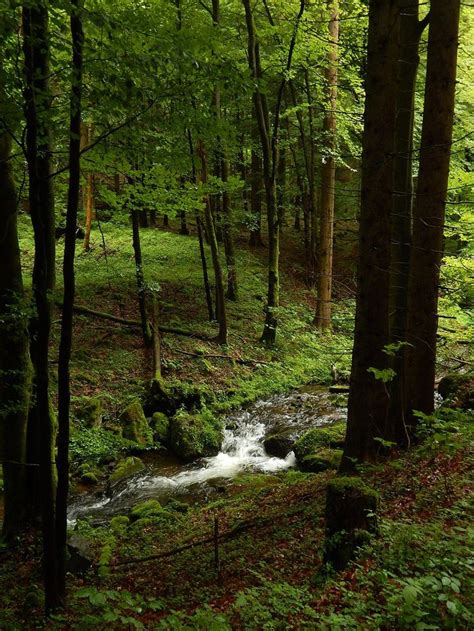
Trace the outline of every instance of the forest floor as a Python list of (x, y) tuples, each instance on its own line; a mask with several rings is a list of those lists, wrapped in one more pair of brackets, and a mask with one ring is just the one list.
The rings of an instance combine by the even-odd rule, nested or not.
[[(472, 451), (472, 415), (459, 413), (440, 422), (437, 438), (378, 467), (369, 467), (361, 474), (380, 494), (379, 536), (364, 547), (355, 563), (340, 575), (331, 575), (322, 565), (325, 487), (333, 473), (308, 474), (293, 470), (276, 474), (240, 475), (216, 501), (197, 503), (133, 521), (128, 514), (116, 517), (106, 526), (93, 527), (88, 521), (79, 522), (77, 532), (89, 541), (95, 560), (94, 569), (83, 576), (70, 576), (68, 609), (44, 625), (41, 619), (41, 584), (38, 541), (31, 533), (17, 549), (1, 551), (0, 594), (0, 629), (140, 629), (359, 629), (472, 628), (472, 529), (469, 515), (473, 508), (468, 475), (474, 463)], [(163, 334), (163, 377), (212, 391), (216, 408), (222, 412), (278, 391), (287, 391), (309, 382), (330, 383), (335, 375), (348, 375), (354, 307), (353, 253), (338, 251), (333, 334), (322, 336), (313, 328), (314, 291), (305, 285), (301, 237), (288, 228), (282, 239), (282, 306), (279, 312), (280, 329), (277, 348), (269, 350), (260, 345), (266, 280), (266, 250), (250, 250), (242, 238), (238, 246), (239, 302), (228, 302), (230, 341), (224, 349), (211, 341)], [(89, 316), (76, 316), (71, 380), (75, 407), (85, 398), (100, 396), (109, 418), (114, 420), (129, 401), (140, 395), (151, 374), (152, 357), (143, 347), (139, 330)], [(212, 337), (216, 325), (207, 321), (197, 238), (151, 228), (141, 232), (146, 281), (159, 292), (161, 324), (184, 328)], [(133, 253), (129, 227), (105, 223), (93, 234), (92, 251), (77, 255), (77, 304), (128, 319), (138, 319)], [(466, 359), (466, 345), (448, 342), (441, 348), (441, 360), (447, 369)], [(26, 272), (31, 266), (32, 241), (26, 217), (21, 220), (21, 248)], [(470, 335), (461, 319), (449, 323), (458, 340)], [(219, 527), (219, 569), (215, 561), (216, 547), (212, 540), (216, 519)], [(52, 362), (57, 350), (59, 309), (53, 333)], [(142, 556), (171, 554), (145, 563)], [(214, 355), (247, 360), (244, 364)]]

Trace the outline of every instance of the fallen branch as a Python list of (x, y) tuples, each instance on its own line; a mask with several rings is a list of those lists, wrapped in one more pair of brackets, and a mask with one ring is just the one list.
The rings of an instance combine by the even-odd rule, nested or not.
[[(271, 515), (267, 517), (256, 520), (251, 520), (243, 522), (232, 529), (228, 531), (218, 535), (217, 540), (222, 541), (228, 540), (252, 528), (257, 528), (265, 525), (269, 522), (275, 521), (276, 518), (289, 517), (300, 514), (307, 510), (307, 506), (285, 512)], [(198, 546), (216, 542), (216, 536), (214, 531), (212, 535), (204, 539), (188, 543), (177, 548), (160, 553), (137, 558), (133, 558), (117, 561), (113, 565), (113, 567), (128, 565), (157, 560), (175, 555)]]
[[(137, 320), (126, 319), (115, 315), (90, 309), (80, 305), (74, 305), (74, 312), (84, 315), (87, 315), (134, 327), (141, 327), (141, 322)], [(188, 330), (165, 326), (160, 325), (158, 330), (162, 333), (167, 333), (209, 341), (210, 338), (204, 335), (193, 332)], [(56, 302), (57, 306), (62, 309), (62, 303)]]
[(254, 359), (248, 359), (236, 357), (228, 355), (220, 354), (205, 354), (195, 353), (173, 348), (172, 351), (189, 356), (197, 358), (202, 358), (207, 359), (214, 358), (230, 360), (239, 364), (247, 365), (248, 364), (253, 364), (268, 365), (268, 362), (263, 361)]

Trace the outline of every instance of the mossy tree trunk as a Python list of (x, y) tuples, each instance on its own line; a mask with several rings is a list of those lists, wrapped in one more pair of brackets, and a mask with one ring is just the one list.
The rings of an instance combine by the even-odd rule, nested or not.
[(27, 5), (23, 7), (23, 43), (25, 63), (25, 89), (26, 147), (29, 181), (29, 197), (35, 244), (35, 257), (33, 275), (33, 293), (36, 312), (33, 327), (35, 337), (34, 352), (32, 356), (35, 374), (35, 406), (28, 422), (34, 422), (39, 446), (41, 516), (43, 535), (43, 568), (45, 591), (45, 608), (47, 613), (60, 604), (57, 581), (57, 557), (55, 510), (55, 484), (52, 461), (52, 448), (54, 444), (54, 416), (49, 397), (49, 348), (51, 324), (52, 298), (55, 282), (55, 228), (54, 201), (51, 174), (51, 96), (49, 88), (50, 67), (49, 58), (49, 20), (47, 3), (40, 2), (31, 7)]
[[(7, 129), (3, 125), (0, 129), (0, 232), (2, 239), (0, 250), (0, 334), (2, 341), (0, 345), (0, 463), (3, 467), (4, 491), (4, 512), (2, 534), (5, 539), (9, 540), (16, 536), (24, 525), (26, 502), (26, 442), (28, 413), (30, 400), (32, 372), (29, 351), (28, 322), (23, 285), (17, 229), (17, 196), (11, 168), (11, 138)], [(3, 124), (8, 124), (9, 105), (3, 86), (0, 82), (0, 109)], [(2, 76), (2, 60), (0, 56), (0, 80)]]
[(359, 239), (358, 284), (356, 302), (356, 318), (348, 410), (348, 423), (342, 469), (352, 469), (357, 462), (374, 459), (377, 451), (376, 437), (383, 438), (388, 410), (388, 391), (381, 372), (388, 367), (388, 358), (383, 349), (388, 342), (389, 326), (390, 215), (393, 185), (393, 164), (396, 111), (399, 10), (397, 0), (375, 0), (369, 4), (369, 21), (365, 110), (364, 121)]
[(356, 477), (336, 477), (327, 486), (325, 514), (326, 524), (326, 534), (324, 556), (324, 562), (329, 564), (337, 571), (343, 570), (353, 558), (358, 548), (366, 542), (377, 530), (377, 494)]
[(409, 344), (406, 351), (405, 376), (405, 415), (409, 425), (415, 424), (413, 409), (430, 415), (434, 409), (434, 395), (438, 317), (438, 302), (440, 269), (443, 253), (443, 239), (450, 158), (452, 143), (460, 6), (460, 0), (431, 0), (424, 109), (421, 142), (419, 157), (419, 171), (413, 215), (413, 232), (408, 299), (407, 340)]

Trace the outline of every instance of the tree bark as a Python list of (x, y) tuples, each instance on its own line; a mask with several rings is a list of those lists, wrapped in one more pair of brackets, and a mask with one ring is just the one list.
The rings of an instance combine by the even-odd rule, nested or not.
[(39, 447), (41, 516), (43, 535), (43, 568), (45, 591), (45, 609), (47, 614), (60, 604), (57, 581), (57, 573), (54, 480), (53, 471), (54, 423), (49, 397), (49, 348), (51, 321), (51, 295), (55, 282), (55, 231), (54, 204), (50, 165), (51, 161), (50, 116), (51, 97), (49, 87), (50, 68), (49, 57), (48, 8), (44, 3), (38, 3), (32, 8), (23, 6), (23, 22), (25, 69), (25, 93), (26, 145), (29, 181), (29, 197), (35, 244), (35, 258), (33, 274), (33, 293), (36, 310), (34, 326), (35, 337), (34, 352), (32, 356), (35, 373), (35, 391), (36, 399), (34, 412), (29, 418), (36, 424)]
[[(413, 139), (416, 83), (419, 60), (418, 52), (421, 35), (427, 20), (419, 22), (418, 18), (419, 10), (418, 3), (411, 0), (400, 0), (400, 36), (398, 70), (399, 87), (398, 92), (395, 140), (394, 177), (394, 193), (392, 203), (391, 238), (390, 295), (390, 344), (404, 343), (406, 339), (407, 304), (410, 262), (413, 196)], [(395, 374), (389, 386), (390, 400), (388, 421), (385, 434), (387, 439), (402, 446), (407, 446), (408, 438), (404, 420), (404, 392), (403, 375), (406, 348), (403, 344), (396, 350), (391, 364)]]
[[(264, 190), (264, 186), (262, 178), (262, 168), (261, 159), (255, 147), (252, 145), (251, 154), (251, 205), (252, 225), (250, 231), (250, 236), (249, 245), (253, 247), (264, 247), (261, 232), (262, 196)], [(252, 143), (256, 144), (260, 142), (258, 136), (258, 127), (253, 123), (253, 133), (257, 138), (252, 137)]]
[[(216, 296), (216, 313), (219, 325), (219, 331), (215, 341), (221, 344), (227, 344), (227, 322), (225, 302), (225, 293), (223, 279), (222, 268), (219, 256), (219, 251), (212, 213), (210, 205), (209, 195), (206, 194), (204, 202), (205, 204), (205, 217), (207, 234), (210, 246), (215, 278)], [(201, 162), (201, 183), (206, 184), (208, 180), (207, 155), (202, 140), (199, 140), (197, 145), (196, 150)]]
[(413, 409), (430, 415), (434, 409), (434, 396), (438, 297), (440, 268), (443, 254), (443, 233), (451, 151), (454, 109), (460, 5), (460, 0), (431, 0), (427, 66), (419, 171), (413, 217), (413, 232), (408, 299), (407, 340), (405, 379), (405, 416), (409, 425), (414, 424)]
[[(86, 176), (85, 199), (85, 233), (83, 247), (84, 251), (90, 251), (90, 239), (94, 209), (94, 177), (93, 173), (89, 171)], [(92, 141), (93, 129), (92, 123), (87, 123), (87, 145), (91, 145)]]
[(399, 13), (397, 0), (372, 0), (369, 6), (369, 24), (366, 81), (366, 97), (364, 121), (359, 242), (358, 283), (356, 306), (355, 332), (349, 397), (347, 434), (341, 468), (345, 470), (353, 468), (355, 463), (372, 459), (376, 453), (377, 444), (374, 439), (383, 435), (388, 409), (388, 394), (386, 384), (371, 371), (387, 369), (387, 356), (383, 351), (388, 341), (389, 307), (390, 223), (397, 86), (396, 75), (397, 68)]
[(72, 43), (72, 63), (70, 113), (69, 168), (69, 179), (63, 271), (64, 291), (58, 366), (58, 417), (57, 462), (58, 478), (56, 500), (57, 568), (59, 597), (64, 604), (66, 593), (66, 581), (67, 508), (69, 487), (69, 436), (71, 391), (70, 386), (70, 365), (73, 329), (73, 315), (75, 292), (75, 277), (74, 264), (80, 185), (80, 141), (83, 49), (84, 37), (82, 23), (82, 11), (79, 0), (72, 0), (70, 24)]
[(327, 151), (321, 170), (320, 236), (319, 241), (319, 263), (317, 273), (317, 298), (315, 318), (316, 327), (323, 330), (331, 328), (333, 264), (334, 213), (335, 203), (335, 180), (336, 162), (335, 158), (337, 125), (336, 115), (337, 99), (338, 63), (339, 19), (339, 0), (328, 0), (328, 8), (330, 12), (329, 31), (330, 46), (328, 52), (328, 63), (325, 73), (327, 96), (326, 110), (323, 122), (323, 138)]
[[(4, 494), (4, 510), (2, 534), (7, 542), (17, 535), (24, 525), (26, 500), (26, 441), (28, 414), (31, 392), (32, 372), (29, 352), (28, 323), (26, 313), (17, 225), (17, 194), (11, 166), (11, 139), (7, 128), (2, 126), (7, 124), (8, 103), (3, 84), (0, 83), (0, 109), (3, 121), (0, 131), (0, 232), (2, 239), (0, 250), (0, 334), (2, 341), (0, 348), (0, 462), (3, 466)], [(0, 80), (2, 76), (2, 59), (0, 55)]]

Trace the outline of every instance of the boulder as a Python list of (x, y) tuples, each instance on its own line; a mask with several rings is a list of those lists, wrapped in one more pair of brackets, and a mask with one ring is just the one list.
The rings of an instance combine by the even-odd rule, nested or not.
[(94, 397), (82, 401), (77, 410), (76, 417), (83, 422), (86, 427), (89, 428), (97, 429), (101, 427), (104, 411), (101, 399)]
[(130, 403), (120, 416), (120, 422), (123, 428), (123, 437), (127, 439), (135, 442), (142, 446), (150, 446), (153, 442), (153, 436), (152, 431), (148, 424), (143, 408), (139, 400), (137, 399)]
[(267, 454), (280, 458), (285, 458), (293, 449), (295, 441), (290, 432), (286, 432), (279, 432), (268, 435), (264, 440), (264, 447)]
[(140, 519), (154, 517), (162, 513), (164, 509), (158, 501), (153, 499), (151, 499), (140, 503), (135, 506), (130, 513), (130, 521), (132, 522), (136, 521)]
[(331, 425), (327, 425), (322, 427), (316, 427), (311, 429), (306, 432), (295, 442), (294, 447), (295, 457), (299, 463), (306, 457), (322, 448), (334, 448), (338, 449), (343, 448), (345, 432), (345, 422), (338, 422)]
[(467, 410), (474, 408), (474, 375), (471, 371), (467, 373), (451, 373), (442, 378), (438, 386), (438, 391), (448, 405), (453, 408)]
[(325, 447), (322, 447), (302, 458), (298, 463), (301, 470), (305, 472), (314, 473), (318, 473), (330, 469), (338, 469), (342, 457), (343, 451), (339, 449), (333, 449)]
[(177, 456), (188, 462), (200, 458), (216, 455), (219, 451), (222, 443), (223, 435), (223, 430), (221, 422), (213, 416), (210, 412), (206, 410), (196, 414), (191, 414), (181, 409), (171, 420), (170, 437), (170, 447)]
[(152, 416), (156, 412), (161, 412), (170, 417), (183, 408), (190, 412), (199, 411), (211, 397), (211, 393), (195, 386), (196, 385), (178, 381), (164, 384), (162, 381), (156, 379), (151, 381), (144, 403), (144, 408), (145, 412), (148, 416)]
[(134, 456), (130, 456), (118, 462), (114, 468), (109, 478), (109, 484), (115, 486), (119, 482), (145, 469), (145, 465), (140, 458)]
[(95, 558), (91, 544), (85, 537), (74, 533), (68, 540), (67, 545), (67, 553), (68, 551), (66, 566), (67, 571), (77, 575), (88, 571), (93, 564)]

